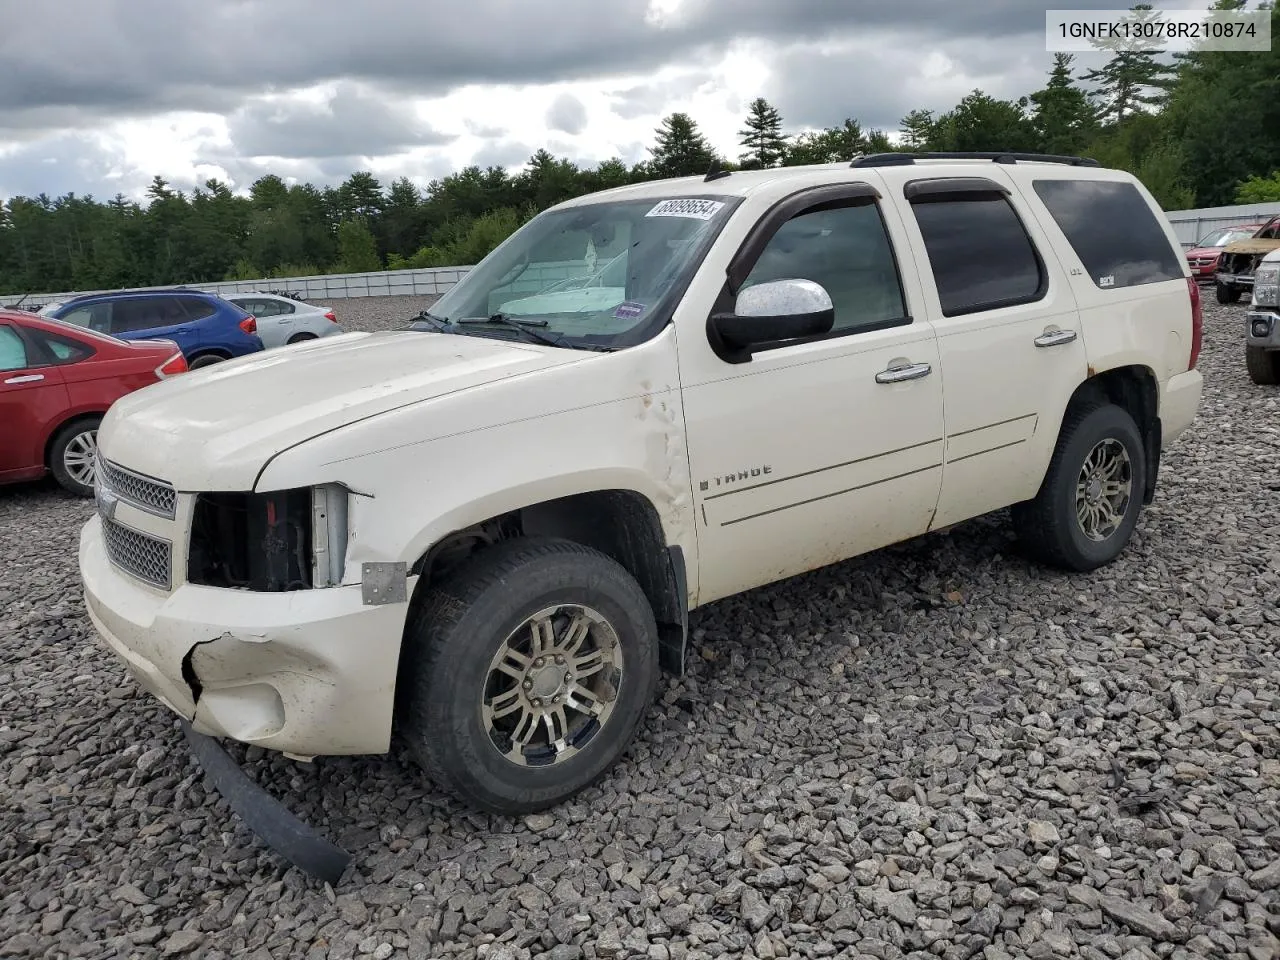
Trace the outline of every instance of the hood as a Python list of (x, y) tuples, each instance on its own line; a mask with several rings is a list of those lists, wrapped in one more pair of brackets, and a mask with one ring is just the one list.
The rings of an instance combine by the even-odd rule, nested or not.
[(480, 337), (409, 331), (341, 334), (299, 344), (284, 350), (266, 351), (192, 371), (129, 394), (112, 405), (98, 432), (103, 455), (122, 466), (172, 483), (181, 491), (250, 490), (262, 466), (275, 454), (328, 431), (379, 414), (500, 380), (580, 361), (594, 354)]
[(1280, 239), (1256, 239), (1237, 241), (1227, 245), (1223, 248), (1223, 252), (1234, 254), (1264, 254), (1276, 249), (1280, 249)]
[(1217, 257), (1223, 252), (1223, 248), (1219, 247), (1197, 247), (1186, 250), (1185, 256), (1189, 258), (1204, 258)]

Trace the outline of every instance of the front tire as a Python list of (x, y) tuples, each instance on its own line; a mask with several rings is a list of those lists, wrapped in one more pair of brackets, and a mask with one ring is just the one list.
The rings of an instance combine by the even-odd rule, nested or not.
[(97, 450), (96, 435), (100, 422), (99, 418), (82, 420), (64, 427), (56, 436), (50, 448), (49, 466), (56, 480), (65, 490), (79, 497), (92, 497), (94, 493), (94, 462)]
[(471, 807), (500, 815), (519, 815), (545, 809), (567, 800), (602, 777), (628, 748), (653, 698), (658, 677), (658, 633), (652, 610), (640, 586), (623, 567), (601, 552), (566, 540), (523, 537), (490, 547), (416, 601), (405, 636), (406, 652), (400, 675), (399, 720), (410, 751), (434, 782)]
[(1068, 412), (1051, 463), (1037, 497), (1013, 507), (1011, 513), (1017, 536), (1029, 554), (1042, 563), (1075, 572), (1086, 572), (1111, 563), (1127, 546), (1141, 511), (1147, 470), (1143, 439), (1132, 417), (1126, 410), (1113, 404), (1095, 403)]
[(206, 354), (197, 357), (189, 363), (189, 369), (193, 370), (197, 369), (221, 362), (226, 358), (213, 354)]
[(1237, 287), (1219, 282), (1215, 282), (1215, 290), (1217, 302), (1224, 305), (1236, 303), (1240, 298), (1241, 294), (1241, 290)]
[(1251, 379), (1255, 384), (1268, 386), (1280, 384), (1280, 351), (1270, 351), (1261, 347), (1246, 345), (1246, 368)]

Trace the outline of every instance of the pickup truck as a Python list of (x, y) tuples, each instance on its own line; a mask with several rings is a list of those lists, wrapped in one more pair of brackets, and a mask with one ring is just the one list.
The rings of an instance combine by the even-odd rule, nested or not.
[(1156, 492), (1161, 452), (1193, 423), (1202, 390), (1200, 296), (1173, 232), (1152, 197), (1133, 176), (1080, 158), (1006, 154), (940, 155), (890, 153), (817, 166), (730, 172), (636, 184), (573, 199), (537, 215), (470, 271), (407, 330), (342, 334), (196, 371), (119, 400), (99, 427), (98, 512), (84, 526), (78, 551), (89, 617), (132, 676), (201, 736), (236, 740), (296, 757), (387, 753), (395, 730), (433, 781), (476, 809), (515, 816), (559, 804), (608, 773), (639, 731), (663, 671), (683, 671), (691, 612), (712, 602), (1007, 507), (1027, 553), (1056, 568), (1084, 573), (1114, 561)]
[(1235, 241), (1226, 245), (1218, 259), (1215, 275), (1215, 290), (1217, 301), (1223, 304), (1231, 304), (1236, 302), (1254, 286), (1254, 273), (1262, 259), (1270, 253), (1280, 248), (1280, 216), (1276, 216), (1261, 226), (1251, 238)]

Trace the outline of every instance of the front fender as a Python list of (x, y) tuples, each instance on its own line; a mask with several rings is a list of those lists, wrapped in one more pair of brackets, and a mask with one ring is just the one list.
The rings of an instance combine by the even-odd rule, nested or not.
[[(283, 452), (264, 468), (255, 489), (270, 490), (332, 482), (344, 484), (352, 491), (344, 582), (357, 582), (364, 562), (402, 562), (410, 566), (446, 534), (522, 507), (591, 491), (619, 489), (639, 493), (655, 507), (668, 546), (680, 546), (688, 564), (691, 595), (696, 593), (697, 550), (684, 417), (671, 337), (663, 335), (648, 343), (520, 381), (509, 381), (407, 407), (322, 435)], [(506, 422), (491, 423), (498, 413)]]

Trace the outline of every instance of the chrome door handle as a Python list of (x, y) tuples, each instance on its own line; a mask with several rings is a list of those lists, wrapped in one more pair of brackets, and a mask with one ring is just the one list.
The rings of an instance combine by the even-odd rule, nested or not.
[(9, 378), (4, 381), (5, 384), (17, 384), (44, 381), (44, 375), (26, 375), (24, 376), (18, 376)]
[(1041, 348), (1064, 344), (1074, 341), (1077, 337), (1077, 333), (1072, 330), (1058, 330), (1045, 333), (1034, 339), (1035, 346)]
[(921, 363), (890, 367), (876, 374), (875, 378), (877, 383), (884, 384), (894, 383), (922, 378), (931, 373), (931, 365), (926, 363)]

